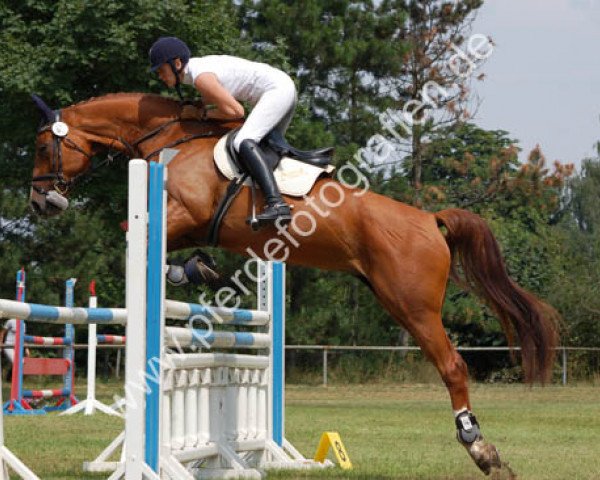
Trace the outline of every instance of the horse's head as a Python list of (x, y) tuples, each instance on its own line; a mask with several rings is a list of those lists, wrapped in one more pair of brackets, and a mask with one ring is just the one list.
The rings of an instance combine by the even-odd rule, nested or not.
[(40, 97), (33, 95), (33, 101), (42, 114), (42, 125), (37, 134), (35, 155), (30, 203), (31, 207), (40, 215), (49, 216), (59, 214), (68, 207), (67, 196), (75, 180), (91, 167), (92, 149), (92, 144), (85, 134), (64, 120), (60, 110), (52, 110)]

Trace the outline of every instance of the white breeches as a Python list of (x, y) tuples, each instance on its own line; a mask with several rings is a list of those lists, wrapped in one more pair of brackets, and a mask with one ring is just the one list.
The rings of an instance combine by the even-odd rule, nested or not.
[(4, 348), (3, 351), (5, 356), (12, 365), (14, 362), (14, 348)]
[(278, 85), (266, 91), (260, 98), (254, 107), (236, 136), (234, 140), (234, 147), (237, 152), (243, 140), (250, 139), (259, 142), (271, 131), (276, 128), (283, 134), (288, 127), (293, 116), (297, 99), (296, 89), (294, 83), (290, 77), (286, 75), (282, 75), (281, 80)]

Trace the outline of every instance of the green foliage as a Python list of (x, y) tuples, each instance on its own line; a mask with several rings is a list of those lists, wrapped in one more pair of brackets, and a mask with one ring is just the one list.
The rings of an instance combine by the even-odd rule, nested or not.
[(600, 161), (597, 159), (587, 159), (582, 162), (581, 175), (572, 179), (569, 183), (570, 193), (570, 206), (572, 226), (585, 233), (592, 234), (597, 233), (600, 226)]
[(600, 323), (598, 319), (600, 312), (600, 298), (597, 293), (600, 282), (600, 262), (598, 254), (600, 250), (599, 220), (600, 158), (590, 158), (583, 162), (580, 174), (569, 180), (564, 196), (564, 208), (559, 225), (559, 230), (562, 236), (562, 255), (556, 258), (558, 267), (550, 287), (549, 299), (565, 316), (565, 343), (577, 346), (600, 346)]

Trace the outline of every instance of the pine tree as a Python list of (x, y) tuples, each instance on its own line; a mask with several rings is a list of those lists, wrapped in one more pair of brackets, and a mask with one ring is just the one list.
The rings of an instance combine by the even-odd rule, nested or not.
[(405, 155), (402, 167), (409, 174), (414, 191), (413, 202), (420, 206), (426, 143), (431, 133), (441, 126), (453, 125), (471, 118), (477, 106), (477, 100), (473, 96), (470, 88), (472, 76), (477, 74), (479, 80), (483, 79), (483, 74), (475, 71), (493, 50), (492, 42), (481, 36), (469, 38), (476, 11), (482, 4), (483, 0), (461, 0), (453, 2), (437, 0), (408, 0), (402, 1), (386, 0), (382, 3), (381, 8), (401, 8), (408, 12), (407, 20), (400, 28), (399, 39), (409, 44), (410, 48), (401, 65), (401, 70), (394, 83), (399, 102), (396, 109), (389, 109), (381, 117), (391, 140)]

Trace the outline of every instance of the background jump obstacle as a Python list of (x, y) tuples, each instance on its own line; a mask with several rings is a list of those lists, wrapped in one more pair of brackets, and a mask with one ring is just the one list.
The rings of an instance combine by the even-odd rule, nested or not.
[[(25, 335), (25, 324), (22, 316), (15, 315), (16, 323), (12, 377), (10, 399), (3, 406), (3, 413), (10, 415), (21, 415), (44, 414), (50, 411), (65, 410), (79, 403), (74, 394), (74, 350), (73, 346), (75, 334), (73, 325), (65, 324), (65, 337), (48, 337)], [(48, 376), (63, 376), (63, 388), (53, 389), (23, 389), (23, 383), (24, 377), (33, 375)], [(62, 358), (53, 358), (31, 357), (25, 356), (25, 342), (35, 345), (66, 346), (63, 350)], [(24, 302), (26, 290), (26, 271), (22, 269), (17, 272), (17, 302)], [(65, 304), (68, 308), (73, 306), (73, 295), (76, 279), (72, 278), (66, 281), (65, 298)], [(38, 407), (33, 404), (32, 399), (50, 399), (57, 398), (56, 404)]]

